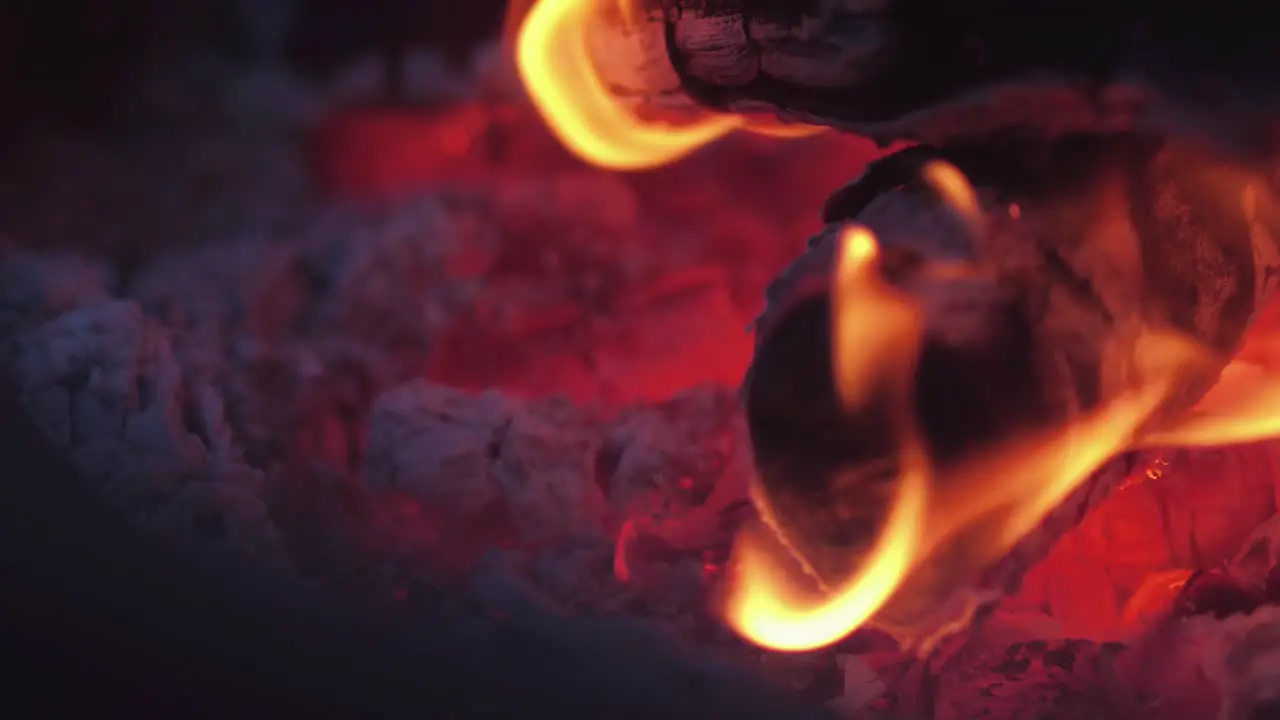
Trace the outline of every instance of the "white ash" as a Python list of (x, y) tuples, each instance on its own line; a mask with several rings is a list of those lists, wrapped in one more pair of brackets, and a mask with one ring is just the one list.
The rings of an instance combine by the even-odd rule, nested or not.
[(139, 527), (157, 532), (163, 539), (191, 546), (192, 554), (213, 563), (263, 564), (285, 572), (288, 566), (279, 536), (259, 496), (265, 484), (261, 473), (241, 462), (228, 426), (223, 421), (221, 400), (209, 386), (189, 384), (172, 353), (167, 331), (128, 300), (105, 300), (63, 314), (13, 339), (17, 349), (8, 368), (26, 407), (48, 438), (66, 452), (76, 467), (95, 484), (113, 505), (133, 518)]
[[(728, 392), (711, 388), (689, 392), (663, 405), (629, 408), (615, 419), (602, 419), (599, 412), (553, 401), (519, 402), (490, 391), (473, 396), (422, 381), (413, 381), (382, 394), (373, 404), (363, 475), (372, 488), (395, 488), (460, 518), (471, 517), (499, 502), (509, 511), (524, 544), (545, 549), (530, 555), (518, 552), (507, 559), (553, 598), (579, 609), (600, 612), (643, 606), (647, 615), (685, 623), (682, 629), (693, 633), (697, 615), (705, 615), (707, 583), (699, 539), (708, 544), (725, 537), (724, 507), (708, 507), (719, 483), (745, 489), (740, 466), (727, 467), (728, 445), (745, 439), (728, 435), (737, 411)], [(651, 513), (654, 520), (639, 527), (661, 539), (679, 539), (659, 558), (632, 557), (637, 577), (633, 585), (620, 584), (613, 576), (613, 539), (606, 529), (640, 513)]]
[[(655, 489), (669, 499), (676, 495), (682, 482), (688, 495), (706, 497), (724, 473), (733, 449), (746, 441), (733, 422), (738, 419), (736, 401), (726, 394), (694, 391), (682, 394), (665, 403), (625, 410), (606, 435), (604, 450), (612, 467), (606, 478), (610, 499), (616, 503), (617, 512), (629, 512), (653, 501)], [(705, 439), (706, 443), (689, 443), (688, 438)], [(654, 511), (654, 507), (643, 507), (644, 511)]]
[(364, 476), (371, 486), (402, 489), (432, 505), (442, 506), (461, 519), (472, 517), (496, 500), (500, 492), (489, 471), (498, 451), (501, 429), (509, 420), (510, 414), (502, 397), (495, 392), (485, 393), (473, 399), (450, 389), (419, 382), (397, 388), (381, 396), (375, 403), (371, 412), (367, 450), (363, 468)]
[[(428, 197), (387, 210), (333, 209), (278, 237), (251, 238), (163, 258), (138, 273), (130, 294), (173, 329), (176, 348), (186, 368), (218, 387), (228, 402), (228, 415), (250, 458), (265, 468), (286, 454), (292, 429), (304, 420), (298, 413), (353, 413), (352, 422), (360, 423), (372, 395), (424, 366), (434, 328), (444, 325), (456, 307), (465, 305), (466, 288), (447, 277), (445, 264), (457, 240), (444, 210), (434, 198)], [(348, 458), (333, 458), (339, 466), (349, 466)], [(321, 404), (320, 408), (297, 399), (301, 396)], [(281, 397), (295, 398), (291, 403), (279, 403)]]
[(567, 528), (600, 530), (605, 501), (590, 472), (596, 440), (561, 427), (533, 413), (523, 412), (512, 416), (503, 434), (492, 469), (493, 480), (502, 493), (523, 538), (535, 542), (562, 534)]
[[(646, 582), (626, 587), (613, 577), (613, 533), (626, 514), (643, 506), (671, 528), (709, 496), (723, 474), (728, 444), (725, 426), (736, 410), (727, 390), (697, 390), (662, 406), (630, 408), (618, 416), (553, 400), (523, 403), (488, 392), (477, 398), (415, 380), (430, 353), (434, 333), (467, 308), (478, 282), (449, 276), (448, 267), (464, 238), (510, 237), (510, 227), (571, 229), (572, 216), (554, 204), (503, 201), (509, 212), (479, 226), (470, 210), (426, 197), (379, 210), (333, 209), (293, 228), (156, 257), (132, 274), (123, 298), (114, 298), (109, 272), (76, 258), (7, 255), (0, 271), (22, 278), (6, 307), (15, 351), (7, 369), (40, 426), (138, 525), (215, 556), (260, 553), (267, 563), (298, 564), (296, 526), (278, 518), (280, 485), (301, 449), (294, 437), (305, 427), (335, 423), (346, 447), (330, 458), (328, 440), (303, 459), (318, 493), (354, 484), (368, 494), (401, 489), (462, 519), (498, 501), (515, 521), (520, 539), (536, 549), (523, 574), (552, 599), (593, 612), (644, 611), (693, 631), (681, 615), (706, 615), (705, 582), (698, 548), (676, 548), (685, 555), (633, 559)], [(634, 218), (634, 198), (625, 190), (621, 205), (606, 199), (615, 189), (583, 200), (596, 211), (595, 232), (622, 232)], [(590, 230), (560, 233), (569, 246), (589, 246)], [(332, 541), (331, 559), (352, 556), (346, 540)], [(607, 268), (618, 259), (597, 253), (592, 262)], [(349, 567), (333, 567), (333, 577), (356, 571)], [(725, 537), (719, 526), (699, 537)]]
[(467, 239), (454, 224), (454, 216), (434, 196), (423, 196), (390, 208), (362, 211), (354, 210), (327, 212), (301, 231), (305, 268), (318, 293), (311, 324), (317, 333), (331, 332), (373, 343), (423, 344), (446, 321), (449, 305), (465, 303), (467, 289), (447, 275), (446, 266)]
[(374, 402), (363, 474), (371, 486), (401, 489), (460, 518), (471, 517), (500, 498), (516, 521), (523, 540), (535, 543), (569, 531), (594, 531), (602, 537), (604, 498), (592, 478), (591, 467), (596, 442), (588, 429), (565, 424), (565, 413), (548, 412), (536, 405), (518, 405), (492, 391), (473, 398), (451, 389), (417, 381), (387, 392)]

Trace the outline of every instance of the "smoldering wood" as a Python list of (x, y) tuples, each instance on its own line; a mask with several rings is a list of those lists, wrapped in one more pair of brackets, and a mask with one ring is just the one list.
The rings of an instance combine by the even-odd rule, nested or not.
[[(1009, 145), (956, 146), (940, 153), (972, 177), (985, 207), (987, 234), (978, 239), (912, 175), (923, 151), (913, 148), (902, 161), (882, 160), (842, 194), (860, 222), (879, 235), (885, 258), (884, 277), (917, 300), (924, 315), (924, 340), (915, 376), (915, 410), (931, 453), (942, 471), (996, 441), (1033, 429), (1057, 427), (1131, 389), (1139, 356), (1138, 339), (1152, 329), (1175, 330), (1212, 352), (1219, 361), (1180, 379), (1176, 391), (1146, 422), (1158, 425), (1189, 409), (1216, 380), (1217, 373), (1239, 346), (1250, 321), (1274, 289), (1277, 220), (1265, 173), (1225, 161), (1199, 147), (1137, 136), (1075, 138), (1048, 149)], [(744, 392), (759, 473), (782, 533), (819, 578), (831, 583), (850, 574), (879, 532), (892, 497), (894, 437), (888, 434), (884, 404), (849, 414), (836, 399), (830, 368), (830, 310), (827, 290), (838, 225), (812, 240), (810, 249), (769, 289), (768, 307), (758, 323), (759, 340)], [(991, 601), (1007, 591), (1027, 567), (1143, 460), (1134, 454), (1116, 459), (1093, 475), (1008, 556), (985, 570), (965, 559), (970, 538), (957, 538), (942, 547), (878, 615), (880, 624), (926, 635), (971, 600)], [(976, 278), (930, 280), (928, 270), (933, 260), (972, 260), (981, 270)], [(828, 206), (838, 216), (842, 201)]]
[(691, 101), (722, 111), (776, 111), (786, 118), (838, 127), (887, 142), (902, 139), (939, 142), (1009, 130), (1052, 136), (1072, 132), (1172, 129), (1201, 131), (1229, 147), (1268, 148), (1280, 98), (1270, 77), (1280, 65), (1280, 54), (1263, 31), (1247, 19), (1254, 10), (1248, 2), (1230, 2), (1211, 13), (1150, 14), (1111, 2), (1007, 1), (952, 3), (887, 0), (768, 1), (649, 0), (629, 4), (636, 16), (623, 23), (612, 3), (605, 3), (590, 39), (595, 66), (618, 99), (680, 106)]

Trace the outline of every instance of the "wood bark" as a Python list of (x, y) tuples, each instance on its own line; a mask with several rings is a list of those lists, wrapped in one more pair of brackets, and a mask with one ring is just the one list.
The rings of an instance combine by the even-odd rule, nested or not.
[(1272, 77), (1280, 62), (1280, 52), (1259, 23), (1249, 22), (1257, 9), (1244, 0), (1213, 5), (1212, 11), (1154, 14), (1124, 3), (996, 0), (956, 3), (909, 0), (642, 0), (622, 5), (632, 10), (624, 22), (618, 3), (599, 3), (598, 20), (587, 29), (592, 61), (617, 98), (635, 103), (684, 104), (691, 101), (723, 111), (773, 111), (793, 119), (839, 127), (888, 142), (902, 138), (934, 142), (1007, 130), (1053, 135), (1082, 131), (1195, 128), (1233, 146), (1265, 146), (1280, 97)]

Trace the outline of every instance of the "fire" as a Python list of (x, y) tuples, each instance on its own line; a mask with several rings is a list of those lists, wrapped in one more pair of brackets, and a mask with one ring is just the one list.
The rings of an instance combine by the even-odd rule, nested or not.
[[(952, 164), (940, 161), (932, 161), (925, 164), (920, 172), (922, 179), (940, 195), (946, 203), (968, 226), (976, 234), (981, 233), (984, 224), (981, 207), (974, 189), (962, 172)], [(1016, 212), (1011, 210), (1011, 216), (1017, 218)]]
[[(1280, 419), (1273, 410), (1280, 404), (1280, 373), (1238, 362), (1228, 365), (1219, 384), (1184, 419), (1156, 432), (1143, 428), (1188, 370), (1207, 360), (1205, 352), (1176, 334), (1154, 333), (1143, 339), (1139, 355), (1149, 366), (1141, 369), (1143, 385), (1084, 418), (1042, 436), (1012, 439), (944, 477), (935, 474), (910, 417), (907, 385), (919, 340), (919, 321), (909, 299), (884, 285), (875, 273), (876, 243), (869, 229), (855, 226), (842, 231), (833, 281), (832, 367), (837, 393), (847, 408), (858, 408), (872, 384), (896, 388), (899, 408), (898, 433), (905, 433), (895, 500), (885, 527), (860, 571), (817, 601), (800, 597), (785, 565), (804, 561), (770, 552), (757, 535), (743, 533), (735, 550), (738, 575), (727, 593), (726, 618), (737, 631), (759, 645), (782, 651), (808, 651), (837, 641), (868, 621), (944, 540), (980, 527), (991, 541), (981, 558), (992, 563), (1014, 546), (1107, 459), (1131, 447), (1176, 444), (1205, 445), (1246, 442), (1280, 434)], [(753, 497), (765, 521), (785, 541), (770, 519), (769, 499), (757, 489)], [(973, 192), (951, 185), (944, 198), (970, 198)], [(955, 209), (963, 216), (973, 216), (967, 203)]]
[[(802, 652), (835, 642), (869, 620), (941, 542), (980, 523), (998, 523), (985, 535), (992, 539), (984, 554), (993, 561), (1006, 552), (1103, 462), (1135, 441), (1135, 434), (1172, 388), (1179, 371), (1200, 358), (1193, 348), (1174, 336), (1152, 336), (1150, 357), (1163, 358), (1144, 387), (1064, 429), (1044, 436), (1014, 440), (943, 478), (937, 477), (911, 416), (910, 380), (919, 343), (920, 323), (910, 300), (884, 284), (875, 273), (876, 244), (870, 230), (855, 226), (842, 231), (833, 283), (833, 371), (840, 400), (852, 410), (862, 404), (872, 383), (893, 388), (901, 450), (897, 495), (887, 523), (860, 571), (818, 601), (800, 599), (788, 583), (783, 559), (766, 551), (756, 537), (744, 533), (736, 549), (738, 575), (728, 594), (726, 616), (731, 625), (754, 643), (777, 650)], [(758, 491), (753, 498), (769, 525), (769, 499)]]
[[(907, 413), (899, 413), (899, 432), (906, 440), (896, 501), (884, 530), (862, 570), (827, 597), (815, 602), (806, 601), (790, 589), (783, 557), (767, 551), (759, 534), (742, 533), (735, 549), (737, 578), (726, 599), (725, 618), (739, 633), (758, 644), (778, 650), (803, 651), (832, 643), (869, 619), (905, 579), (924, 535), (929, 465)], [(874, 381), (891, 382), (906, 397), (919, 338), (919, 315), (906, 298), (879, 280), (875, 269), (879, 251), (872, 232), (856, 225), (843, 233), (835, 276), (833, 331), (834, 374), (841, 399), (851, 405), (860, 403)], [(756, 485), (751, 495), (767, 525), (772, 526), (769, 498)], [(886, 366), (893, 374), (887, 377), (876, 372)]]
[[(1139, 385), (1086, 416), (1048, 432), (1007, 439), (941, 478), (927, 452), (912, 412), (911, 380), (921, 339), (921, 319), (911, 299), (879, 278), (877, 240), (868, 228), (852, 226), (842, 230), (832, 284), (832, 370), (838, 397), (852, 411), (863, 405), (873, 387), (891, 392), (898, 449), (896, 491), (885, 526), (856, 573), (815, 597), (795, 580), (795, 566), (805, 561), (776, 547), (788, 543), (771, 518), (770, 500), (757, 483), (751, 495), (770, 534), (748, 529), (739, 535), (725, 598), (725, 619), (740, 634), (759, 645), (777, 650), (803, 651), (834, 643), (870, 620), (946, 541), (961, 534), (982, 538), (976, 562), (996, 562), (1110, 457), (1137, 447), (1239, 443), (1280, 435), (1280, 371), (1239, 361), (1229, 364), (1218, 385), (1186, 417), (1151, 428), (1150, 421), (1189, 370), (1211, 360), (1203, 350), (1177, 334), (1153, 330), (1143, 340)], [(537, 0), (519, 26), (515, 50), (519, 74), (541, 116), (565, 147), (589, 163), (613, 170), (639, 170), (669, 164), (732, 132), (746, 130), (778, 137), (802, 136), (820, 131), (806, 126), (762, 123), (739, 116), (705, 113), (692, 123), (677, 125), (643, 121), (613, 99), (593, 69), (584, 34), (601, 2), (613, 2), (624, 17), (630, 17), (631, 0)], [(957, 167), (931, 162), (920, 175), (976, 234), (983, 231), (984, 211), (972, 186)], [(631, 576), (625, 553), (635, 528), (625, 529), (614, 568), (621, 581)], [(1023, 209), (1013, 204), (1006, 211), (1016, 220)], [(940, 267), (969, 273), (977, 268)]]
[(596, 2), (616, 2), (623, 17), (632, 17), (629, 0), (538, 0), (529, 11), (519, 29), (515, 47), (517, 67), (522, 81), (541, 117), (564, 146), (586, 162), (612, 170), (639, 170), (657, 167), (679, 160), (701, 147), (739, 129), (777, 138), (802, 137), (822, 132), (824, 128), (752, 120), (736, 115), (704, 113), (694, 122), (680, 125), (644, 122), (614, 100), (592, 69), (583, 30), (592, 20)]

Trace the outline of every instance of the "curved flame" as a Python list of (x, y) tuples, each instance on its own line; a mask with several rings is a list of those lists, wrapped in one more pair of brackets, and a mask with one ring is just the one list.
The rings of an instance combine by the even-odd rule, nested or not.
[(961, 170), (950, 163), (939, 160), (931, 160), (920, 169), (920, 176), (943, 200), (946, 205), (965, 222), (971, 232), (977, 236), (981, 235), (984, 225), (982, 210), (976, 192)]
[[(585, 161), (604, 168), (616, 170), (642, 170), (671, 163), (736, 130), (743, 129), (771, 137), (796, 138), (823, 132), (825, 128), (776, 122), (750, 121), (741, 116), (706, 113), (693, 123), (678, 125), (641, 121), (612, 98), (592, 68), (583, 29), (591, 20), (592, 0), (538, 0), (525, 17), (518, 34), (515, 51), (519, 75), (542, 118), (564, 146)], [(631, 17), (624, 6), (623, 17)]]
[[(1121, 397), (1096, 414), (1040, 438), (1009, 443), (938, 481), (910, 412), (910, 383), (920, 342), (920, 319), (910, 300), (880, 280), (875, 270), (878, 251), (873, 233), (857, 225), (841, 232), (832, 289), (832, 365), (836, 391), (844, 406), (854, 409), (864, 403), (873, 384), (894, 391), (891, 401), (899, 408), (900, 473), (888, 519), (860, 570), (820, 601), (805, 600), (792, 588), (776, 554), (769, 553), (759, 537), (744, 533), (735, 549), (738, 573), (727, 595), (726, 619), (739, 633), (759, 645), (781, 651), (806, 651), (836, 642), (869, 620), (944, 540), (976, 522), (990, 522), (994, 512), (1004, 508), (994, 532), (989, 561), (1011, 548), (1106, 459), (1125, 448), (1140, 425), (1167, 394), (1173, 374), (1161, 375), (1138, 392)], [(1152, 356), (1162, 358), (1160, 369), (1176, 370), (1191, 361), (1190, 349), (1175, 339), (1153, 338)], [(753, 498), (765, 522), (780, 536), (767, 496), (756, 486)], [(947, 197), (964, 197), (953, 185)]]
[[(726, 600), (725, 619), (742, 636), (761, 646), (776, 650), (799, 652), (820, 648), (837, 641), (868, 621), (890, 598), (906, 578), (918, 551), (924, 523), (927, 495), (927, 474), (918, 470), (904, 473), (899, 480), (898, 495), (884, 531), (877, 540), (864, 567), (840, 587), (817, 602), (806, 600), (791, 590), (787, 570), (775, 553), (769, 553), (759, 534), (743, 532), (734, 547), (736, 579)], [(767, 497), (757, 490), (752, 496), (763, 516), (769, 514)]]
[[(785, 569), (765, 549), (759, 536), (744, 532), (735, 548), (737, 578), (727, 598), (725, 618), (743, 636), (763, 646), (783, 651), (804, 651), (831, 644), (871, 618), (905, 580), (923, 537), (930, 465), (914, 430), (906, 423), (898, 430), (904, 441), (896, 498), (885, 526), (862, 569), (820, 602), (806, 601), (789, 592)], [(897, 375), (888, 381), (906, 393), (920, 336), (920, 318), (910, 301), (879, 279), (876, 270), (879, 253), (874, 235), (865, 227), (853, 226), (843, 230), (839, 242), (833, 294), (833, 371), (838, 395), (847, 406), (860, 404), (875, 378), (885, 379), (875, 371), (892, 359), (905, 358), (905, 363), (887, 363)], [(755, 485), (752, 498), (766, 523), (776, 529), (768, 497)]]
[[(1090, 414), (1040, 435), (1008, 440), (940, 477), (935, 473), (910, 411), (909, 383), (918, 350), (921, 320), (910, 299), (883, 282), (875, 271), (879, 253), (873, 233), (857, 225), (841, 231), (832, 283), (832, 372), (837, 395), (848, 409), (864, 404), (872, 387), (889, 388), (897, 413), (901, 471), (888, 519), (858, 571), (818, 600), (802, 596), (785, 563), (805, 562), (799, 557), (779, 557), (758, 534), (743, 532), (735, 549), (736, 572), (727, 591), (726, 620), (743, 636), (759, 645), (781, 651), (807, 651), (838, 641), (872, 618), (946, 540), (982, 524), (987, 543), (973, 549), (978, 566), (998, 560), (1029, 533), (1109, 458), (1131, 447), (1171, 442), (1196, 445), (1251, 441), (1280, 434), (1280, 421), (1273, 410), (1280, 401), (1280, 374), (1275, 369), (1231, 363), (1219, 383), (1190, 414), (1156, 432), (1140, 432), (1187, 372), (1209, 361), (1205, 350), (1177, 334), (1152, 332), (1141, 338), (1136, 352), (1142, 384)], [(976, 196), (964, 175), (950, 165), (927, 165), (925, 178), (961, 217), (976, 225), (982, 221)], [(786, 545), (768, 498), (758, 484), (753, 487), (753, 500), (777, 540)], [(914, 638), (926, 647), (936, 636)]]

